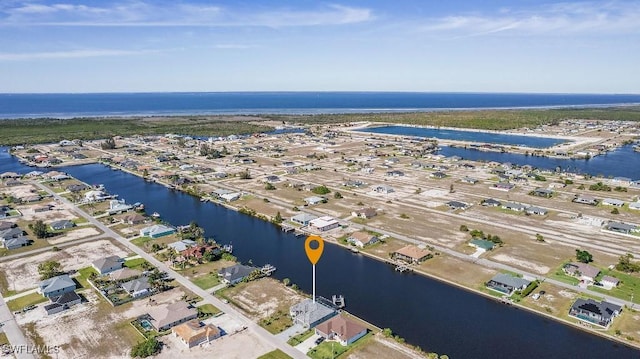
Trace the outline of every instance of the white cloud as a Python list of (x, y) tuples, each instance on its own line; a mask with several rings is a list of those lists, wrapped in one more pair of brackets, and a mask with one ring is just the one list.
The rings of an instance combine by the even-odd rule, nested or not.
[(28, 60), (51, 59), (59, 59), (82, 58), (94, 57), (117, 56), (128, 56), (163, 52), (169, 50), (129, 50), (107, 49), (83, 49), (81, 50), (58, 51), (50, 52), (22, 53), (4, 53), (0, 52), (0, 61), (19, 61)]
[(137, 26), (159, 26), (176, 27), (183, 26), (222, 27), (245, 26), (274, 27), (303, 26), (338, 25), (356, 23), (372, 20), (374, 17), (370, 9), (338, 5), (321, 6), (313, 9), (294, 9), (286, 8), (257, 10), (253, 8), (242, 10), (196, 3), (154, 2), (131, 1), (115, 3), (102, 7), (95, 7), (86, 5), (58, 4), (15, 3), (11, 6), (0, 6), (0, 26)]
[(479, 36), (497, 33), (522, 34), (552, 34), (556, 35), (586, 33), (597, 33), (601, 34), (614, 33), (640, 33), (640, 2), (615, 2), (589, 2), (559, 3), (533, 9), (524, 10), (502, 9), (493, 14), (475, 14), (459, 15), (430, 19), (428, 25), (422, 25), (418, 27), (420, 31), (452, 34), (462, 36)]

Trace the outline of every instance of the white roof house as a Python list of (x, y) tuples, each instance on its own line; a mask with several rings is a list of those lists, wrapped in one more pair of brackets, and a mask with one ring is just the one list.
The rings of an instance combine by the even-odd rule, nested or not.
[(310, 221), (309, 224), (311, 227), (323, 232), (326, 231), (339, 227), (339, 222), (335, 219), (333, 217), (327, 216), (323, 216)]

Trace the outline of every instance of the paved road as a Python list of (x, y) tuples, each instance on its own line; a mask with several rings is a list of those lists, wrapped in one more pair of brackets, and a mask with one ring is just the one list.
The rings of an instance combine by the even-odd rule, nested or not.
[[(7, 261), (18, 258), (29, 256), (40, 253), (47, 252), (52, 250), (53, 246), (47, 246), (47, 247), (36, 249), (29, 251), (19, 253), (0, 257), (0, 262)], [(82, 243), (87, 242), (103, 239), (110, 238), (108, 235), (104, 234), (94, 236), (85, 238), (71, 241), (59, 244), (54, 247), (63, 248), (77, 245)]]
[[(223, 302), (208, 292), (200, 288), (181, 275), (170, 268), (152, 256), (130, 242), (108, 227), (85, 212), (81, 209), (76, 207), (75, 211), (94, 225), (102, 230), (107, 235), (115, 239), (146, 260), (161, 271), (165, 272), (183, 286), (199, 296), (202, 297), (204, 302), (212, 304), (229, 315), (235, 316), (252, 332), (260, 338), (274, 347), (279, 349), (286, 353), (293, 358), (306, 358), (306, 356), (293, 348), (255, 323), (231, 306)], [(61, 197), (45, 186), (34, 181), (33, 184), (46, 191), (62, 202), (72, 206), (74, 205), (65, 198)]]
[[(29, 345), (31, 345), (20, 329), (11, 312), (5, 303), (4, 299), (0, 294), (0, 323), (4, 324), (2, 328), (6, 335), (8, 340), (14, 348), (18, 347), (26, 349)], [(24, 352), (17, 352), (13, 354), (19, 359), (30, 359), (34, 358), (34, 355)]]

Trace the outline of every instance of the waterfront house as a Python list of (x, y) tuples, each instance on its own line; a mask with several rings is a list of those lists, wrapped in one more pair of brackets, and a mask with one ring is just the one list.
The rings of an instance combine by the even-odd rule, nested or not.
[(606, 231), (607, 230), (612, 231), (624, 234), (629, 234), (634, 231), (637, 231), (638, 229), (639, 228), (634, 225), (632, 225), (624, 223), (611, 221), (605, 226)]
[(44, 296), (49, 298), (63, 294), (69, 292), (74, 291), (76, 287), (76, 284), (68, 275), (64, 274), (59, 276), (54, 277), (44, 280), (39, 283), (38, 292)]
[(92, 267), (101, 275), (103, 275), (119, 269), (123, 267), (123, 261), (120, 257), (116, 256), (110, 256), (104, 257), (99, 259), (92, 262)]
[(574, 203), (585, 204), (594, 206), (598, 204), (598, 200), (592, 196), (584, 195), (578, 194), (580, 195), (576, 195), (576, 196), (573, 200)]
[(614, 318), (620, 314), (622, 310), (621, 306), (611, 303), (605, 301), (599, 302), (592, 299), (583, 299), (579, 298), (574, 302), (569, 311), (569, 315), (580, 320), (605, 328), (608, 328)]
[(368, 208), (363, 208), (356, 210), (352, 212), (352, 216), (364, 219), (369, 219), (377, 215), (377, 213), (376, 209), (370, 207)]
[(374, 188), (373, 190), (378, 193), (387, 194), (389, 194), (395, 192), (395, 191), (391, 186), (385, 185), (379, 185), (375, 187)]
[(151, 309), (148, 314), (152, 318), (151, 323), (154, 328), (158, 331), (164, 331), (180, 324), (197, 318), (197, 310), (184, 301), (179, 301), (177, 302), (157, 307)]
[(234, 192), (226, 189), (217, 189), (213, 191), (212, 190), (211, 195), (215, 198), (222, 198), (223, 195), (231, 194)]
[(309, 222), (309, 226), (321, 232), (323, 232), (331, 230), (339, 227), (339, 222), (335, 219), (329, 216), (323, 216), (310, 221)]
[(176, 229), (162, 224), (158, 224), (152, 226), (146, 227), (140, 230), (140, 236), (144, 237), (157, 238), (165, 236), (170, 235), (176, 232)]
[(128, 294), (134, 298), (139, 298), (151, 294), (151, 287), (147, 277), (142, 276), (142, 277), (125, 282), (120, 285), (121, 288), (125, 290)]
[(211, 324), (206, 324), (202, 323), (197, 320), (191, 320), (172, 328), (172, 332), (176, 338), (178, 338), (188, 349), (204, 343), (208, 343), (220, 337), (222, 334), (221, 330), (217, 327)]
[(616, 278), (611, 276), (606, 275), (601, 278), (600, 283), (601, 284), (603, 288), (609, 290), (618, 286), (619, 282), (620, 281)]
[(234, 192), (232, 193), (228, 193), (220, 195), (220, 199), (222, 199), (227, 202), (232, 202), (238, 200), (242, 195), (242, 193), (238, 192)]
[(119, 200), (113, 199), (109, 201), (109, 210), (106, 212), (110, 215), (122, 213), (129, 211), (133, 209), (133, 205), (126, 204), (124, 200)]
[(432, 253), (428, 250), (419, 247), (414, 245), (409, 245), (397, 250), (391, 254), (392, 259), (407, 262), (413, 264), (418, 264), (432, 257)]
[(77, 304), (81, 303), (82, 299), (75, 291), (71, 291), (50, 298), (50, 303), (44, 306), (44, 309), (48, 316), (50, 315), (61, 312), (68, 309)]
[(528, 287), (531, 281), (518, 277), (513, 276), (509, 274), (502, 273), (498, 273), (491, 279), (485, 285), (490, 289), (506, 294), (507, 296), (511, 296), (515, 291), (521, 291)]
[(487, 240), (477, 238), (473, 238), (469, 243), (469, 245), (478, 249), (482, 249), (486, 251), (491, 250), (495, 247), (495, 243)]
[(316, 196), (312, 196), (304, 199), (305, 203), (308, 205), (314, 205), (327, 202), (327, 199), (322, 197)]
[(218, 271), (218, 275), (221, 279), (222, 282), (230, 285), (234, 285), (240, 282), (246, 278), (252, 273), (259, 268), (244, 265), (240, 264), (237, 264), (226, 268), (223, 268)]
[(445, 204), (452, 210), (459, 210), (457, 209), (466, 210), (470, 206), (466, 203), (458, 201), (450, 201)]
[(184, 240), (173, 242), (168, 244), (168, 247), (173, 249), (177, 252), (181, 252), (187, 249), (196, 245), (198, 245), (197, 244), (194, 240), (185, 239)]
[(185, 249), (179, 253), (187, 260), (194, 260), (200, 262), (204, 256), (205, 253), (213, 251), (215, 255), (216, 254), (220, 254), (220, 251), (216, 245), (198, 245)]
[(535, 188), (531, 193), (532, 195), (540, 197), (548, 198), (552, 197), (554, 192), (552, 190), (543, 188)]
[(542, 215), (547, 215), (548, 213), (549, 212), (545, 209), (540, 207), (534, 206), (530, 206), (525, 209), (525, 213), (529, 214)]
[(375, 243), (379, 240), (377, 236), (363, 231), (359, 231), (351, 234), (347, 239), (348, 242), (353, 244), (361, 248), (371, 244)]
[(583, 281), (590, 283), (594, 282), (596, 276), (600, 273), (599, 269), (588, 264), (579, 262), (573, 262), (567, 264), (563, 267), (563, 271), (567, 274), (575, 277)]
[(496, 207), (501, 206), (502, 203), (499, 201), (492, 198), (488, 198), (481, 201), (481, 205), (483, 206), (487, 206)]
[(299, 224), (303, 226), (307, 226), (313, 220), (317, 219), (318, 217), (312, 214), (305, 213), (301, 213), (297, 215), (292, 217), (291, 218), (290, 220), (295, 223)]
[(311, 299), (308, 298), (290, 307), (290, 315), (294, 323), (301, 325), (306, 328), (312, 328), (339, 313), (334, 308), (316, 301), (315, 302)]
[(134, 214), (128, 215), (123, 218), (123, 223), (125, 223), (131, 225), (136, 225), (144, 223), (147, 219), (146, 217), (140, 214), (136, 213)]
[(323, 337), (328, 340), (335, 340), (343, 346), (348, 346), (367, 334), (367, 328), (342, 314), (340, 314), (329, 319), (319, 324), (315, 328), (315, 333)]
[(621, 208), (622, 207), (623, 207), (625, 202), (617, 199), (610, 198), (606, 198), (601, 201), (602, 205), (607, 205)]
[(75, 223), (69, 220), (57, 220), (59, 221), (55, 221), (50, 224), (50, 228), (54, 231), (62, 230), (71, 228), (76, 226)]
[(85, 193), (85, 201), (88, 202), (97, 202), (105, 200), (109, 198), (111, 198), (111, 196), (103, 191), (99, 190), (92, 190)]

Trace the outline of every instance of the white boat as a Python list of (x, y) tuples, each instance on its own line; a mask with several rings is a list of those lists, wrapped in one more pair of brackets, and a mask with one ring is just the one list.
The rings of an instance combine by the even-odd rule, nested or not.
[(157, 212), (154, 212), (151, 216), (154, 218), (159, 218), (160, 216), (161, 215)]

